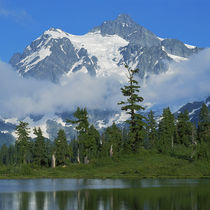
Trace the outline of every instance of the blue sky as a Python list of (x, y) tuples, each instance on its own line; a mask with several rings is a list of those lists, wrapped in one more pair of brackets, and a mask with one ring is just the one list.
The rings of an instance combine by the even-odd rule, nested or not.
[(38, 0), (34, 1), (22, 0), (0, 0), (0, 26), (1, 30), (0, 47), (0, 60), (7, 62), (14, 52), (22, 52), (25, 47), (32, 41), (42, 34), (46, 30), (51, 27), (60, 28), (65, 31), (72, 34), (82, 34), (86, 33), (95, 26), (100, 25), (103, 21), (115, 19), (120, 14), (125, 13), (131, 16), (136, 22), (152, 31), (160, 37), (164, 37), (175, 38), (189, 44), (196, 45), (200, 47), (210, 47), (210, 0), (111, 0), (73, 0), (64, 0), (60, 1), (56, 0)]

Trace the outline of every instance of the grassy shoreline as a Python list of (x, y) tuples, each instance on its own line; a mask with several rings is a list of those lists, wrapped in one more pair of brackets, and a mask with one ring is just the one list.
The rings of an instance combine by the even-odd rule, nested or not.
[(132, 179), (155, 178), (193, 178), (210, 178), (210, 163), (206, 161), (191, 161), (177, 158), (166, 155), (154, 153), (152, 154), (146, 151), (142, 151), (138, 154), (134, 154), (124, 155), (118, 159), (112, 159), (108, 158), (95, 160), (88, 164), (70, 164), (65, 167), (56, 167), (55, 169), (49, 168), (39, 168), (32, 166), (28, 165), (16, 166), (0, 166), (0, 179), (19, 179), (52, 178), (98, 178), (102, 179), (113, 178), (127, 178)]

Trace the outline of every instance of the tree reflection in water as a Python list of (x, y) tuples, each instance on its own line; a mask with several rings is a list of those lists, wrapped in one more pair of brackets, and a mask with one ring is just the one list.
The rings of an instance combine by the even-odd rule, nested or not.
[(135, 210), (155, 210), (159, 209), (164, 210), (169, 210), (204, 209), (209, 209), (210, 203), (210, 194), (209, 185), (201, 184), (203, 185), (198, 185), (186, 187), (167, 187), (145, 188), (116, 189), (109, 189), (99, 190), (99, 189), (71, 191), (39, 192), (0, 193), (0, 210), (9, 210), (14, 209), (23, 210), (52, 210), (56, 209), (67, 210), (67, 209), (74, 210)]

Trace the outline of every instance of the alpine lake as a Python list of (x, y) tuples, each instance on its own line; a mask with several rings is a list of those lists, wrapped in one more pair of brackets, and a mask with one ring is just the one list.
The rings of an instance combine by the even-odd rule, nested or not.
[(210, 210), (210, 179), (16, 179), (18, 180), (10, 179), (2, 179), (0, 182), (0, 210), (67, 210), (65, 209), (74, 210)]

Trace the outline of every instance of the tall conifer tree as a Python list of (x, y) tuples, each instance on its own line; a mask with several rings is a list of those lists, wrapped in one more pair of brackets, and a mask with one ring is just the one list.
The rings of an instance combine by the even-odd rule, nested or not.
[(64, 165), (66, 161), (69, 156), (69, 149), (66, 137), (66, 135), (63, 129), (60, 129), (58, 132), (57, 138), (55, 140), (55, 153), (56, 161), (57, 165)]
[(47, 163), (47, 153), (46, 148), (45, 139), (43, 135), (40, 126), (38, 129), (34, 128), (34, 133), (36, 136), (34, 143), (34, 148), (33, 152), (34, 158), (35, 163), (39, 165), (39, 166), (46, 165)]
[(121, 89), (122, 94), (126, 97), (126, 100), (118, 103), (120, 105), (122, 105), (121, 110), (126, 111), (127, 114), (130, 115), (130, 119), (126, 121), (130, 126), (130, 137), (129, 144), (130, 148), (132, 151), (136, 151), (138, 147), (142, 142), (143, 144), (143, 126), (146, 124), (142, 121), (144, 117), (138, 112), (144, 110), (144, 107), (139, 104), (143, 101), (143, 97), (139, 96), (138, 94), (140, 91), (140, 86), (138, 85), (138, 81), (135, 80), (134, 77), (139, 71), (139, 69), (137, 69), (133, 70), (126, 65), (125, 66), (126, 70), (127, 68), (128, 76), (127, 74), (128, 80), (128, 85), (126, 85), (122, 88)]
[(159, 128), (158, 131), (159, 135), (158, 146), (158, 150), (161, 152), (166, 153), (170, 152), (174, 145), (174, 141), (175, 127), (175, 121), (174, 116), (171, 112), (169, 107), (163, 110), (162, 118), (159, 124)]
[(203, 104), (199, 114), (198, 132), (198, 137), (200, 142), (205, 141), (203, 142), (210, 143), (210, 113), (207, 106), (205, 105), (207, 104)]
[(26, 122), (20, 121), (19, 125), (16, 126), (17, 141), (16, 142), (18, 148), (18, 152), (19, 160), (21, 163), (26, 163), (27, 161), (27, 153), (29, 153), (30, 147), (30, 136), (29, 138), (30, 129), (28, 127), (28, 123)]
[(177, 123), (177, 137), (178, 143), (183, 144), (186, 146), (190, 146), (188, 145), (192, 144), (192, 128), (193, 130), (192, 126), (193, 126), (189, 119), (188, 111), (183, 112), (185, 113), (180, 113), (177, 120), (178, 120)]
[(154, 117), (154, 112), (151, 110), (148, 115), (147, 120), (147, 132), (149, 144), (150, 147), (153, 147), (157, 142), (157, 125), (156, 121)]

